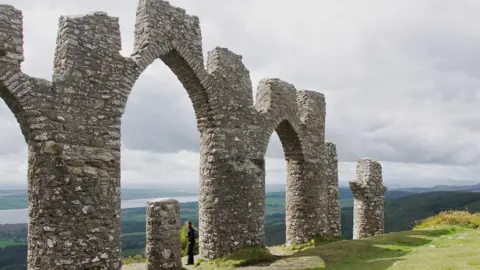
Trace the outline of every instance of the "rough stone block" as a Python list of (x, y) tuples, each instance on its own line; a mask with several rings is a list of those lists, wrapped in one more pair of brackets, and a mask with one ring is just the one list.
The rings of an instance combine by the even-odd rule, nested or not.
[[(119, 22), (118, 17), (111, 17), (103, 12), (94, 12), (87, 15), (77, 16), (61, 16), (59, 20), (59, 25), (55, 57), (54, 68), (55, 74), (62, 74), (79, 75), (85, 77), (101, 77), (101, 75), (107, 75), (110, 73), (106, 69), (110, 68), (109, 64), (112, 62), (112, 58), (121, 58), (119, 52), (121, 49), (121, 40)], [(109, 77), (101, 78), (105, 80)]]
[(152, 200), (147, 202), (146, 215), (146, 247), (147, 269), (150, 270), (181, 269), (181, 265), (180, 216), (180, 211), (179, 202), (174, 199), (159, 199), (157, 200)]
[(316, 159), (324, 154), (325, 132), (325, 127), (326, 107), (324, 94), (308, 90), (297, 91), (297, 104), (298, 112), (297, 114), (300, 121), (302, 123), (304, 143), (305, 148), (310, 150), (306, 152), (307, 158)]
[(244, 65), (242, 61), (242, 56), (236, 54), (225, 48), (216, 47), (216, 48), (208, 52), (207, 63), (207, 70), (220, 84), (225, 86), (225, 90), (229, 90), (223, 94), (228, 98), (236, 101), (234, 104), (236, 108), (231, 108), (234, 109), (239, 110), (244, 113), (245, 110), (250, 110), (253, 105), (252, 88), (252, 84), (250, 78), (250, 72)]
[(148, 62), (152, 61), (159, 57), (171, 49), (180, 50), (187, 52), (193, 56), (198, 61), (203, 64), (202, 38), (199, 17), (187, 15), (184, 9), (172, 6), (167, 1), (157, 0), (140, 0), (138, 5), (135, 29), (135, 33), (134, 54), (150, 54), (150, 59), (144, 59)]
[(18, 66), (24, 60), (23, 51), (23, 25), (22, 21), (23, 19), (22, 12), (9, 5), (0, 5), (0, 65), (13, 64)]
[(381, 234), (384, 232), (384, 194), (387, 188), (383, 185), (382, 172), (382, 168), (380, 163), (371, 159), (364, 158), (359, 160), (358, 161), (356, 171), (356, 180), (352, 182), (349, 182), (354, 199), (354, 224), (353, 239), (359, 239)]

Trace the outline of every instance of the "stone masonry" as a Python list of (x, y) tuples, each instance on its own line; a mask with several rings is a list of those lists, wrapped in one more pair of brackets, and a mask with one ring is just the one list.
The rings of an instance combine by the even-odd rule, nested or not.
[(242, 57), (224, 48), (217, 47), (208, 53), (207, 61), (203, 59), (202, 37), (198, 18), (161, 0), (140, 0), (136, 16), (134, 51), (130, 57), (120, 56), (121, 44), (119, 20), (100, 11), (82, 16), (62, 16), (59, 20), (59, 28), (54, 63), (54, 73), (51, 81), (31, 77), (21, 71), (23, 56), (22, 12), (9, 5), (0, 5), (0, 94), (17, 119), (29, 148), (28, 167), (29, 232), (28, 241), (28, 269), (121, 269), (120, 234), (120, 151), (121, 118), (134, 83), (148, 66), (157, 59), (161, 59), (176, 75), (192, 101), (200, 134), (200, 186), (199, 203), (200, 250), (202, 257), (211, 258), (223, 255), (243, 246), (264, 243), (265, 191), (265, 154), (270, 137), (274, 131), (278, 133), (283, 146), (287, 163), (287, 242), (302, 243), (325, 231), (326, 223), (326, 186), (324, 165), (325, 101), (323, 94), (309, 90), (297, 91), (293, 85), (278, 79), (264, 79), (259, 84), (255, 103), (248, 69), (242, 64)]
[(384, 194), (387, 189), (383, 184), (382, 175), (382, 168), (379, 162), (366, 158), (358, 160), (356, 171), (356, 181), (349, 182), (354, 199), (354, 224), (353, 239), (359, 239), (381, 234), (384, 232)]
[(338, 167), (338, 160), (337, 156), (336, 145), (332, 143), (328, 142), (325, 145), (326, 178), (327, 184), (327, 219), (328, 223), (327, 230), (327, 234), (337, 236), (341, 236), (341, 218), (340, 195), (339, 190)]
[(147, 270), (180, 269), (181, 267), (181, 247), (180, 236), (181, 232), (180, 215), (180, 210), (179, 201), (172, 199), (158, 199), (158, 200), (147, 201), (146, 216), (146, 246)]

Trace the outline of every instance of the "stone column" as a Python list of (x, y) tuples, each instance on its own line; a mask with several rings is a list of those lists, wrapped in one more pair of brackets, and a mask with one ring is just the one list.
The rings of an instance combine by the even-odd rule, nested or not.
[(204, 258), (212, 258), (224, 255), (244, 246), (262, 244), (264, 240), (264, 224), (265, 186), (264, 181), (265, 175), (264, 162), (260, 160), (238, 159), (227, 159), (209, 156), (202, 156), (200, 168), (201, 178), (199, 200), (200, 255)]
[(354, 199), (354, 224), (353, 239), (359, 239), (381, 234), (384, 232), (384, 194), (387, 189), (383, 184), (381, 163), (367, 158), (365, 158), (358, 160), (356, 171), (356, 180), (349, 183)]
[(146, 248), (147, 270), (180, 269), (181, 267), (180, 215), (180, 211), (179, 202), (174, 199), (160, 199), (156, 200), (147, 201), (146, 218)]
[(305, 161), (298, 161), (290, 160), (287, 164), (286, 206), (286, 244), (301, 244), (307, 242), (324, 233), (325, 220), (325, 215), (324, 211), (325, 207), (323, 198), (318, 198), (325, 193), (321, 183), (325, 181), (319, 175), (323, 165), (319, 162)]
[(118, 20), (102, 13), (60, 18), (52, 82), (31, 77), (21, 72), (20, 65), (23, 60), (22, 49), (23, 41), (21, 12), (8, 5), (0, 5), (0, 92), (0, 96), (7, 104), (17, 118), (28, 145), (28, 195), (29, 209), (27, 269), (121, 269), (120, 234), (120, 118), (124, 104), (117, 89), (126, 78), (122, 68), (127, 62), (119, 53), (121, 48)]
[(327, 197), (327, 219), (328, 223), (327, 228), (327, 234), (337, 236), (341, 236), (341, 214), (340, 199), (338, 177), (338, 161), (336, 149), (336, 145), (329, 142), (325, 144), (325, 154), (326, 174), (327, 188), (328, 192)]

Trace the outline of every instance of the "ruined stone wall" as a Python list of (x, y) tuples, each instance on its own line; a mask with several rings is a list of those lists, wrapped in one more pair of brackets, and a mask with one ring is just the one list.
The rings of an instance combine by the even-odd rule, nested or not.
[(381, 234), (384, 232), (384, 194), (387, 189), (383, 184), (382, 173), (382, 168), (380, 163), (371, 159), (366, 158), (358, 160), (356, 171), (356, 180), (349, 183), (354, 199), (354, 218), (353, 239), (359, 239)]
[(121, 118), (134, 83), (146, 68), (157, 59), (161, 59), (175, 74), (186, 90), (193, 104), (200, 134), (200, 175), (199, 218), (201, 255), (208, 258), (223, 255), (245, 245), (264, 243), (265, 190), (265, 154), (270, 137), (274, 131), (278, 133), (283, 146), (287, 163), (287, 242), (302, 243), (325, 231), (326, 223), (327, 190), (324, 166), (325, 99), (322, 94), (311, 91), (297, 91), (294, 86), (278, 79), (265, 79), (260, 82), (254, 105), (249, 71), (241, 62), (242, 57), (224, 48), (217, 47), (210, 52), (204, 66), (201, 32), (198, 18), (161, 0), (140, 0), (137, 12), (134, 53), (129, 57), (123, 57), (119, 54), (121, 43), (118, 19), (99, 11), (83, 16), (64, 16), (60, 18), (54, 66), (54, 74), (51, 82), (30, 77), (19, 70), (23, 56), (22, 13), (8, 5), (0, 5), (0, 94), (17, 118), (29, 147), (29, 248), (28, 269), (75, 269), (99, 266), (111, 269), (120, 269), (120, 150)]
[(326, 174), (326, 178), (328, 190), (327, 203), (327, 221), (328, 219), (327, 233), (331, 235), (340, 236), (341, 234), (341, 213), (340, 200), (338, 172), (338, 160), (337, 156), (336, 145), (329, 142), (325, 144), (325, 152)]
[(116, 73), (115, 66), (124, 64), (124, 60), (118, 53), (120, 46), (118, 20), (102, 14), (94, 14), (81, 17), (62, 17), (59, 21), (59, 30), (54, 73), (52, 82), (34, 78), (22, 73), (20, 69), (22, 45), (22, 13), (10, 6), (0, 5), (1, 52), (0, 89), (1, 95), (18, 120), (28, 145), (29, 152), (28, 165), (29, 234), (28, 239), (28, 269), (77, 269), (79, 265), (91, 266), (98, 265), (120, 268), (120, 118), (121, 112), (117, 111), (115, 92), (117, 83), (123, 80), (123, 75)]
[(146, 214), (146, 260), (147, 258), (146, 269), (149, 270), (180, 269), (182, 265), (181, 262), (182, 255), (180, 237), (181, 233), (180, 214), (180, 210), (179, 201), (172, 199), (159, 199), (155, 200), (147, 201)]

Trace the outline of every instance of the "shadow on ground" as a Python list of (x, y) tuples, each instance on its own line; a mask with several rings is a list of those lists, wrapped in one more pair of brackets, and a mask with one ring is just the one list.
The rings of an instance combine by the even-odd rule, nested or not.
[(316, 256), (322, 259), (324, 264), (315, 269), (387, 269), (399, 261), (403, 260), (402, 257), (406, 255), (417, 247), (424, 246), (430, 243), (436, 237), (443, 235), (452, 234), (451, 230), (436, 229), (432, 230), (416, 230), (384, 235), (355, 241), (341, 241), (321, 246), (294, 254), (292, 257), (309, 257)]
[(278, 256), (278, 260), (272, 263), (252, 266), (245, 268), (252, 269), (352, 269), (361, 270), (387, 269), (403, 259), (402, 257), (418, 247), (427, 245), (436, 237), (443, 235), (451, 234), (453, 231), (440, 229), (434, 229), (430, 230), (423, 230), (407, 231), (383, 235), (356, 241), (346, 240), (318, 246), (307, 250), (298, 252), (290, 256)]

